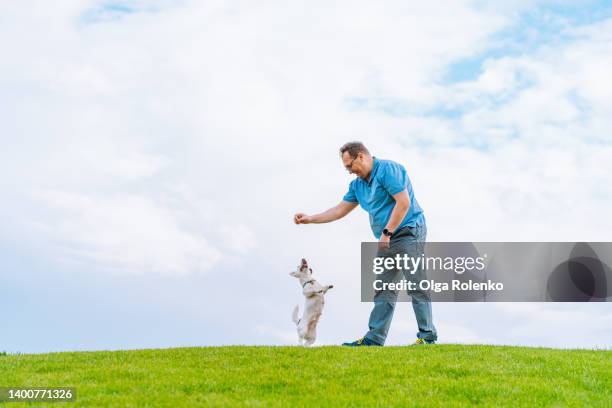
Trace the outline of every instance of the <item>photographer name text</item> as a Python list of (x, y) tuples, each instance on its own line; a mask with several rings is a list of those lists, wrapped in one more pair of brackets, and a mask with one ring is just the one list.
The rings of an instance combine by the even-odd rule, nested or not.
[(417, 290), (428, 291), (433, 291), (437, 293), (448, 291), (502, 291), (504, 286), (502, 282), (495, 282), (488, 280), (485, 282), (452, 280), (450, 283), (446, 282), (437, 282), (433, 280), (423, 280), (415, 282), (404, 279), (394, 282), (385, 282), (379, 279), (373, 282), (373, 288), (378, 291), (387, 290), (404, 290), (413, 291)]

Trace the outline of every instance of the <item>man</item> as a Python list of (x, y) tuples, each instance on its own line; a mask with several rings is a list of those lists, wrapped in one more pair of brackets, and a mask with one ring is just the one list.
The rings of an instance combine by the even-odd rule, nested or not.
[[(407, 253), (411, 256), (420, 256), (426, 239), (426, 225), (423, 211), (416, 200), (411, 183), (403, 166), (390, 160), (382, 160), (371, 156), (367, 148), (360, 142), (348, 142), (340, 148), (341, 159), (346, 169), (357, 176), (349, 185), (349, 189), (339, 204), (319, 214), (311, 215), (300, 213), (295, 214), (294, 219), (295, 224), (325, 223), (337, 220), (345, 216), (359, 204), (368, 213), (373, 234), (379, 241), (379, 255), (383, 250), (386, 254)], [(346, 346), (380, 346), (384, 345), (393, 315), (397, 297), (397, 291), (381, 290), (374, 294), (374, 306), (369, 319), (369, 330), (364, 337), (352, 342), (342, 343)], [(426, 292), (418, 290), (407, 292), (412, 298), (412, 303), (418, 327), (416, 345), (436, 343), (437, 335), (433, 322), (431, 302)], [(411, 280), (424, 278), (424, 272), (421, 267), (413, 276), (405, 272), (405, 277)], [(394, 279), (398, 271), (389, 271), (381, 278), (388, 280)]]

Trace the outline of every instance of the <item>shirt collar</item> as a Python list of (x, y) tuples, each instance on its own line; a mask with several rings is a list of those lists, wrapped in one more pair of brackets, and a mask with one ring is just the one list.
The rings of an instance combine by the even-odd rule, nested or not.
[(371, 183), (375, 175), (378, 168), (379, 162), (379, 161), (374, 155), (373, 160), (373, 165), (369, 178), (366, 180), (365, 180), (368, 185), (371, 185)]

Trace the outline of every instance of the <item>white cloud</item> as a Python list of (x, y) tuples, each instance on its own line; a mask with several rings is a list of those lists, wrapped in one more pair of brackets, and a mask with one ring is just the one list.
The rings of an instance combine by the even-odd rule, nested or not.
[(199, 234), (191, 231), (189, 226), (181, 225), (175, 214), (141, 196), (135, 195), (123, 195), (99, 197), (53, 191), (34, 193), (36, 201), (44, 205), (52, 211), (52, 218), (32, 221), (33, 230), (39, 235), (49, 239), (49, 243), (58, 250), (56, 255), (64, 260), (78, 263), (80, 267), (99, 268), (118, 272), (133, 273), (153, 272), (163, 274), (184, 274), (205, 271), (213, 267), (220, 257), (220, 252)]

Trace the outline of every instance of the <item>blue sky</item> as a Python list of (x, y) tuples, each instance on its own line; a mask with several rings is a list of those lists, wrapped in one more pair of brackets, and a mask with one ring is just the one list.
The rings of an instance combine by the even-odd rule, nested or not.
[(513, 17), (513, 24), (491, 36), (489, 46), (474, 55), (467, 56), (449, 65), (447, 73), (443, 79), (443, 84), (475, 80), (483, 71), (483, 65), (487, 60), (532, 53), (543, 47), (557, 46), (575, 39), (578, 35), (570, 31), (573, 27), (593, 24), (609, 19), (612, 15), (612, 3), (608, 1), (586, 1), (584, 2), (563, 2), (566, 4), (557, 4), (553, 2), (536, 6), (516, 13)]
[[(443, 5), (341, 1), (305, 4), (142, 0), (131, 2), (62, 1), (35, 6), (24, 2), (0, 5), (0, 42), (6, 55), (0, 63), (3, 150), (0, 175), (2, 226), (0, 233), (0, 308), (5, 326), (0, 351), (29, 352), (232, 344), (295, 344), (290, 312), (301, 299), (298, 284), (287, 275), (302, 257), (309, 258), (322, 282), (334, 283), (321, 323), (319, 341), (331, 345), (363, 335), (370, 305), (359, 303), (359, 242), (371, 240), (366, 214), (358, 210), (336, 224), (297, 227), (290, 222), (294, 212), (319, 212), (339, 202), (351, 180), (337, 159), (337, 148), (347, 140), (362, 139), (377, 156), (401, 161), (407, 168), (428, 220), (430, 241), (610, 241), (612, 129), (612, 91), (608, 72), (612, 62), (612, 4), (608, 2), (497, 2), (495, 6), (469, 1), (453, 1)], [(516, 344), (562, 347), (610, 347), (612, 340), (609, 304), (435, 304), (434, 311), (441, 342)], [(409, 305), (399, 305), (388, 342), (405, 345), (414, 339), (415, 325)]]

